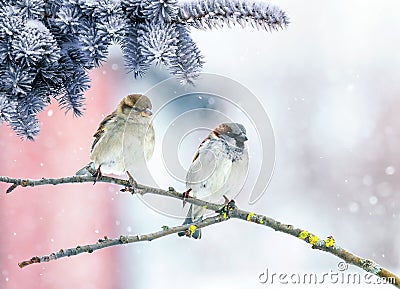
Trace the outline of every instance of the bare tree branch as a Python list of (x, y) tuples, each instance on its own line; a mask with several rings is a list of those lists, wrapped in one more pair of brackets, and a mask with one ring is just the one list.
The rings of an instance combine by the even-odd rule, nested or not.
[(97, 250), (113, 246), (124, 244), (146, 241), (150, 241), (176, 233), (188, 230), (193, 230), (204, 227), (227, 220), (227, 218), (224, 218), (221, 214), (216, 216), (207, 218), (199, 222), (195, 226), (191, 224), (183, 225), (169, 228), (164, 226), (162, 230), (153, 233), (141, 235), (122, 235), (118, 238), (110, 239), (106, 236), (102, 239), (99, 239), (97, 243), (88, 245), (78, 246), (74, 248), (70, 248), (65, 250), (61, 249), (60, 251), (43, 256), (39, 257), (37, 256), (33, 257), (29, 260), (23, 261), (18, 263), (20, 268), (36, 263), (40, 263), (47, 262), (65, 257), (69, 257), (83, 253), (91, 253)]
[[(189, 203), (201, 206), (219, 213), (217, 216), (211, 217), (197, 223), (167, 228), (160, 231), (144, 235), (124, 236), (114, 239), (105, 238), (100, 240), (95, 244), (87, 245), (60, 251), (46, 256), (38, 257), (34, 257), (27, 261), (19, 262), (21, 268), (31, 264), (45, 262), (86, 252), (90, 253), (103, 248), (117, 245), (142, 241), (148, 241), (186, 230), (188, 235), (196, 229), (212, 225), (233, 218), (239, 219), (266, 226), (278, 231), (291, 235), (304, 241), (312, 245), (312, 248), (324, 251), (332, 254), (351, 264), (361, 268), (366, 271), (379, 277), (385, 278), (386, 282), (400, 288), (400, 278), (393, 273), (371, 260), (360, 257), (338, 246), (332, 236), (323, 239), (312, 233), (288, 224), (284, 224), (269, 217), (259, 214), (238, 209), (234, 204), (224, 206), (207, 202), (194, 198), (184, 199)], [(39, 180), (21, 179), (17, 179), (6, 177), (0, 177), (0, 182), (9, 183), (13, 185), (7, 190), (7, 194), (11, 192), (19, 186), (26, 187), (30, 186), (33, 187), (43, 185), (51, 184), (55, 185), (69, 183), (95, 182), (95, 177), (89, 176), (72, 176), (70, 177), (51, 179), (43, 178)], [(183, 200), (183, 194), (175, 191), (171, 186), (168, 190), (164, 190), (143, 185), (137, 184), (133, 191), (143, 194), (147, 193), (161, 195), (178, 199)], [(121, 185), (124, 186), (126, 191), (132, 190), (130, 182), (126, 180), (111, 177), (103, 176), (96, 181)]]

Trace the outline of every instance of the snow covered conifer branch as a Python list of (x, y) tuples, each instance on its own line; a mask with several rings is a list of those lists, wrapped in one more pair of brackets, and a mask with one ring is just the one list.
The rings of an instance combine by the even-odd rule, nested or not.
[(36, 115), (48, 105), (52, 97), (57, 99), (61, 107), (77, 116), (81, 116), (84, 99), (84, 93), (89, 87), (88, 70), (99, 66), (107, 59), (108, 47), (113, 43), (119, 44), (123, 52), (127, 69), (136, 77), (144, 75), (152, 63), (163, 65), (183, 83), (192, 83), (202, 69), (203, 58), (198, 47), (190, 37), (189, 28), (217, 28), (227, 24), (250, 25), (270, 31), (285, 27), (289, 22), (284, 12), (278, 8), (266, 4), (243, 0), (195, 0), (191, 2), (179, 3), (175, 0), (103, 0), (99, 1), (89, 0), (0, 0), (0, 120), (8, 123), (19, 136), (32, 140), (40, 132)]

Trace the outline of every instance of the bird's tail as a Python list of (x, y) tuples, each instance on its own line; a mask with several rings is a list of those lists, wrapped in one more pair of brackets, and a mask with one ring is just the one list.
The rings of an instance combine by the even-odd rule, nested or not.
[(91, 162), (76, 172), (75, 175), (82, 176), (92, 176), (96, 173), (96, 169), (93, 162)]
[[(194, 223), (192, 211), (193, 211), (193, 205), (190, 205), (190, 207), (186, 218), (182, 225), (184, 225)], [(201, 233), (201, 229), (198, 228), (189, 236), (192, 237), (195, 239), (200, 239), (202, 234)], [(185, 232), (180, 232), (177, 234), (181, 237), (187, 235), (187, 233)], [(199, 217), (201, 218), (195, 220), (195, 222), (201, 221), (203, 217)]]

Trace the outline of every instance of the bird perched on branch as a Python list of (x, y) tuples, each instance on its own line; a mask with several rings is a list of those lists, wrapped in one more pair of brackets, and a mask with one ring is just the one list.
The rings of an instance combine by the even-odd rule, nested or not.
[[(240, 192), (246, 178), (248, 169), (248, 152), (245, 143), (247, 139), (245, 127), (241, 124), (237, 123), (222, 123), (217, 127), (203, 140), (198, 149), (186, 177), (186, 194), (208, 202), (218, 202), (221, 198), (227, 194), (231, 196)], [(183, 224), (195, 223), (202, 220), (206, 210), (200, 206), (190, 205), (187, 216)], [(193, 232), (179, 232), (179, 236), (187, 235), (197, 239), (201, 238), (201, 230), (197, 229)]]
[(87, 174), (91, 170), (96, 170), (95, 177), (100, 177), (102, 173), (108, 173), (118, 175), (122, 175), (128, 172), (134, 174), (146, 165), (146, 161), (152, 156), (154, 149), (155, 138), (151, 115), (152, 104), (150, 100), (147, 96), (139, 94), (131, 94), (122, 99), (114, 111), (103, 119), (94, 135), (94, 141), (91, 148), (90, 158), (91, 162), (75, 174), (80, 175)]

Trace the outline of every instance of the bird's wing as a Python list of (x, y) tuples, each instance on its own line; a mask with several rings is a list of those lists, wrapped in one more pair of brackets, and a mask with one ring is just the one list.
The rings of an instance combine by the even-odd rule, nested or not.
[(105, 128), (106, 124), (110, 122), (115, 116), (116, 112), (114, 110), (114, 112), (104, 118), (104, 120), (100, 123), (98, 128), (94, 135), (92, 136), (95, 138), (91, 147), (91, 151), (93, 151), (94, 148), (103, 135), (105, 131)]
[(205, 146), (200, 145), (200, 146), (189, 169), (187, 173), (186, 180), (187, 188), (191, 188), (191, 185), (199, 184), (207, 180), (215, 169), (216, 159), (215, 153), (213, 152)]
[(232, 161), (224, 151), (224, 147), (222, 143), (215, 142), (211, 143), (208, 140), (200, 145), (198, 152), (188, 171), (186, 178), (186, 185), (187, 189), (191, 189), (193, 196), (197, 197), (204, 200), (213, 201), (219, 200), (226, 191), (227, 182), (232, 166)]

